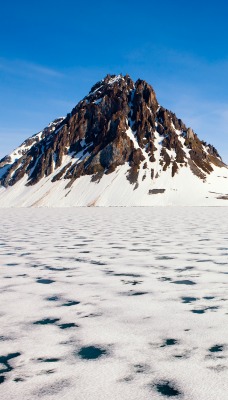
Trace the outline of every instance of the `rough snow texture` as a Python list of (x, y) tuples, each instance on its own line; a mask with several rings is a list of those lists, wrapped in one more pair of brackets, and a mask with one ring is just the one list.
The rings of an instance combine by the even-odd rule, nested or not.
[(66, 117), (56, 120), (41, 132), (28, 139), (10, 155), (0, 161), (0, 207), (55, 206), (117, 206), (170, 205), (228, 205), (228, 169), (213, 146), (204, 142), (174, 114), (158, 104), (154, 90), (145, 81), (139, 80), (133, 82), (129, 76), (108, 76), (93, 86), (90, 92)]
[(44, 209), (0, 210), (1, 221), (0, 318), (0, 377), (1, 399), (8, 400), (64, 399), (69, 400), (131, 400), (166, 399), (168, 392), (178, 399), (189, 400), (227, 400), (228, 386), (228, 372), (227, 263), (228, 257), (227, 208), (160, 208), (156, 208), (48, 210)]

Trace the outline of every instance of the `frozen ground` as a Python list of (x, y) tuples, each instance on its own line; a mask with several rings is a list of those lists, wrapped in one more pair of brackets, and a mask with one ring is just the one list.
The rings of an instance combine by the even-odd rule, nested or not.
[(131, 208), (15, 209), (0, 210), (1, 225), (0, 314), (0, 397), (5, 400), (57, 399), (76, 400), (152, 400), (171, 398), (187, 400), (227, 400), (228, 386), (228, 294), (227, 290), (228, 274), (228, 231), (227, 226), (228, 208)]

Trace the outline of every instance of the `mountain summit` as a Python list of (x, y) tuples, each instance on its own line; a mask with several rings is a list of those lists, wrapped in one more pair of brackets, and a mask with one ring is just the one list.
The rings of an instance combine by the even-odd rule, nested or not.
[(195, 132), (184, 124), (175, 114), (159, 105), (153, 88), (146, 82), (139, 79), (135, 82), (127, 75), (107, 75), (104, 79), (94, 85), (88, 95), (64, 118), (58, 118), (42, 131), (26, 140), (11, 154), (0, 160), (0, 206), (83, 206), (102, 205), (106, 206), (155, 205), (227, 205), (228, 195), (228, 169), (213, 146), (199, 139)]

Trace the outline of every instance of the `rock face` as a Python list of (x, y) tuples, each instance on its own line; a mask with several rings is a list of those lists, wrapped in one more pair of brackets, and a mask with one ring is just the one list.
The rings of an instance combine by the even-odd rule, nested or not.
[(144, 179), (149, 175), (152, 181), (158, 178), (161, 172), (169, 170), (172, 178), (183, 168), (191, 169), (192, 173), (204, 181), (213, 170), (214, 166), (221, 168), (225, 166), (215, 148), (200, 140), (191, 128), (187, 128), (183, 122), (173, 113), (159, 105), (153, 88), (146, 82), (139, 79), (135, 82), (127, 75), (107, 75), (103, 80), (95, 84), (88, 95), (64, 118), (57, 119), (41, 132), (28, 139), (14, 152), (0, 161), (0, 184), (5, 187), (13, 186), (22, 179), (26, 186), (34, 185), (44, 178), (50, 176), (52, 183), (65, 180), (65, 186), (68, 190), (78, 178), (90, 175), (93, 182), (100, 181), (103, 176), (111, 174), (120, 166), (125, 165), (129, 166), (126, 176), (128, 181), (137, 189), (139, 184), (139, 170), (144, 169)]

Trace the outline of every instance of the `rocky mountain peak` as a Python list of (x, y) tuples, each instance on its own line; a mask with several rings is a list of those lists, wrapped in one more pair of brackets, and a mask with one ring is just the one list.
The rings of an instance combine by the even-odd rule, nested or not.
[(34, 185), (42, 179), (50, 176), (53, 182), (65, 180), (67, 188), (71, 187), (75, 180), (83, 176), (90, 175), (92, 181), (99, 182), (104, 175), (109, 175), (121, 166), (128, 164), (127, 179), (137, 189), (140, 184), (139, 179), (140, 170), (144, 170), (143, 180), (149, 175), (152, 183), (165, 171), (170, 171), (170, 176), (174, 177), (181, 168), (190, 168), (192, 173), (203, 180), (213, 171), (213, 165), (223, 167), (222, 161), (215, 148), (200, 140), (191, 128), (187, 128), (181, 120), (177, 118), (175, 114), (159, 105), (154, 90), (146, 81), (139, 79), (135, 82), (127, 75), (108, 75), (92, 87), (90, 91), (65, 118), (57, 119), (41, 132), (28, 139), (10, 155), (0, 161), (0, 181), (3, 186), (12, 186), (23, 178), (27, 186)]

